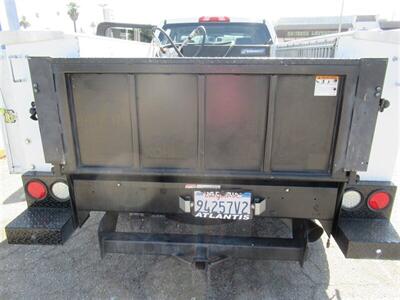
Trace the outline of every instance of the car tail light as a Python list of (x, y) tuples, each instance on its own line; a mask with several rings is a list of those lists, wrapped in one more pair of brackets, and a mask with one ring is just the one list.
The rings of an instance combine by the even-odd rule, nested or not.
[(199, 18), (199, 22), (230, 22), (230, 18), (226, 16), (219, 16), (221, 17), (213, 16), (211, 17), (203, 16)]
[(42, 182), (37, 180), (32, 180), (27, 183), (26, 188), (28, 195), (33, 198), (37, 200), (42, 200), (46, 198), (48, 193), (46, 185)]
[(353, 209), (359, 205), (361, 203), (362, 197), (361, 193), (355, 190), (348, 190), (344, 192), (342, 199), (342, 208), (349, 210)]
[(57, 181), (53, 183), (51, 187), (51, 192), (55, 199), (62, 202), (66, 201), (70, 199), (69, 188), (67, 184), (65, 182), (61, 181)]
[(376, 211), (385, 209), (389, 204), (390, 202), (390, 196), (387, 192), (381, 191), (375, 191), (369, 196), (368, 201), (368, 207), (372, 210)]

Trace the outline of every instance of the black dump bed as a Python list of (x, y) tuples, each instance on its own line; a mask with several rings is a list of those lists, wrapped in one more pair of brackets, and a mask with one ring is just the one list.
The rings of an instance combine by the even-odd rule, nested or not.
[(155, 181), (160, 181), (162, 176), (219, 177), (240, 179), (253, 178), (284, 178), (340, 181), (345, 179), (345, 172), (351, 170), (366, 170), (380, 99), (374, 87), (382, 87), (387, 61), (383, 59), (344, 60), (328, 59), (82, 59), (30, 58), (30, 66), (33, 84), (37, 84), (36, 101), (46, 160), (57, 165), (64, 164), (64, 172), (72, 174), (128, 174), (148, 176)]

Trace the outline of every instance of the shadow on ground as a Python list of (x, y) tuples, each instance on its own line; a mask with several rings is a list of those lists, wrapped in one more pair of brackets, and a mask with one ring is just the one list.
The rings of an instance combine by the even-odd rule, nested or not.
[(97, 213), (92, 215), (86, 224), (76, 232), (64, 246), (35, 246), (9, 245), (4, 240), (0, 245), (0, 299), (43, 298), (85, 298), (108, 299), (112, 298), (157, 299), (220, 299), (326, 299), (327, 295), (325, 291), (329, 283), (329, 270), (324, 248), (321, 240), (310, 245), (309, 258), (302, 269), (297, 262), (236, 260), (229, 259), (214, 266), (206, 274), (201, 271), (193, 270), (191, 266), (172, 257), (141, 256), (129, 255), (108, 255), (101, 261), (97, 241), (97, 227), (102, 214)]
[(21, 187), (4, 200), (3, 204), (10, 204), (20, 202), (25, 202), (26, 200), (25, 196), (24, 189)]

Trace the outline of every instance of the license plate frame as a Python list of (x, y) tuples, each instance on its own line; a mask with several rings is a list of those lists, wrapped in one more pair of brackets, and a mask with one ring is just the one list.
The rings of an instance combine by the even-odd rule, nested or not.
[(193, 193), (193, 215), (198, 218), (230, 220), (249, 220), (253, 218), (252, 199), (252, 193), (248, 191), (225, 191), (195, 190)]

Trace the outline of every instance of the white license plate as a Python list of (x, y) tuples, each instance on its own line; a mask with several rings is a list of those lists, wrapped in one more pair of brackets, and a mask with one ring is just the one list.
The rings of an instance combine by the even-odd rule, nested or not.
[(202, 218), (222, 219), (231, 220), (247, 220), (251, 219), (251, 192), (238, 192), (206, 191), (194, 191), (194, 216)]

